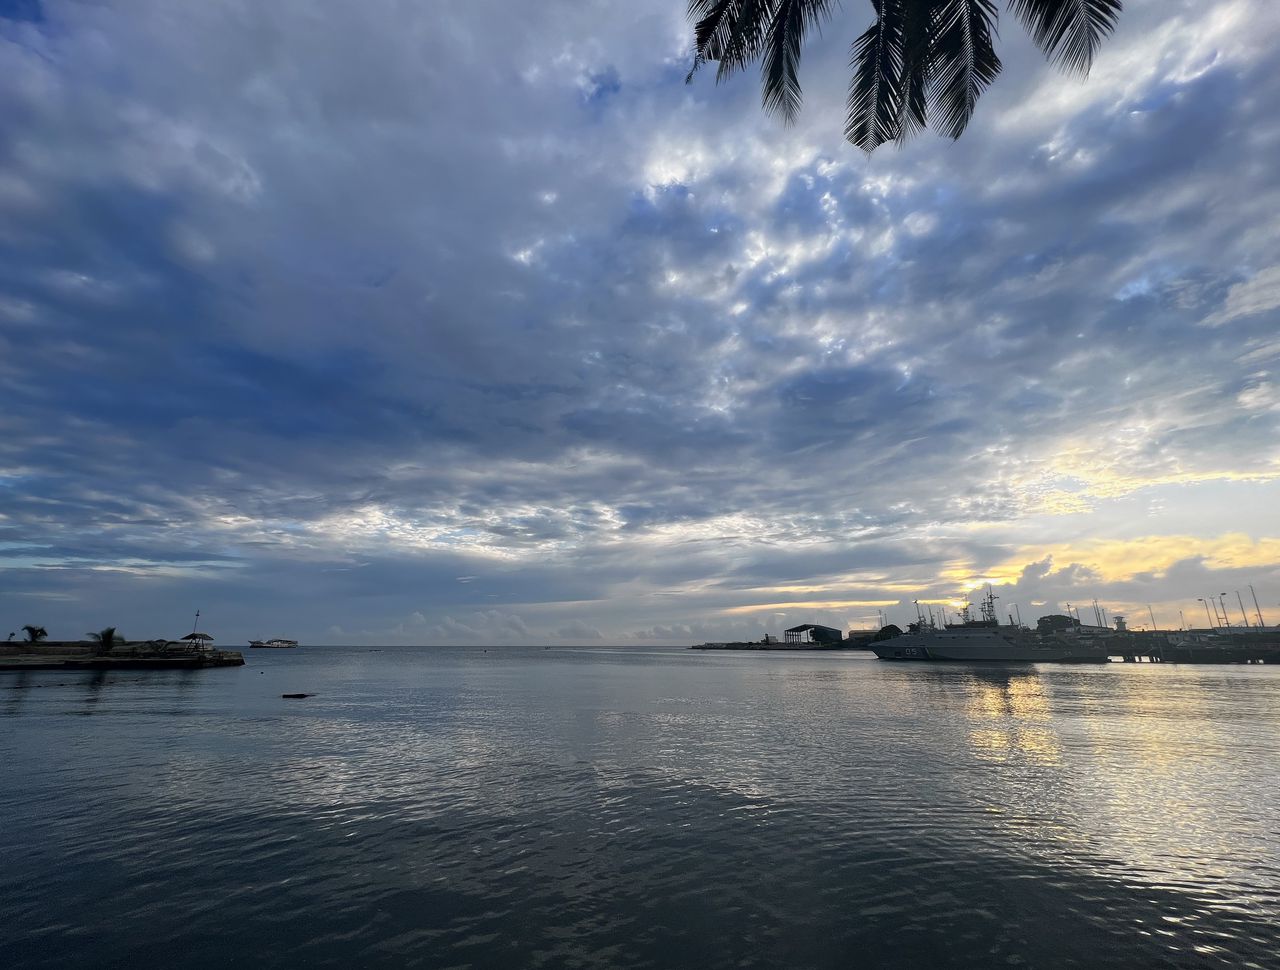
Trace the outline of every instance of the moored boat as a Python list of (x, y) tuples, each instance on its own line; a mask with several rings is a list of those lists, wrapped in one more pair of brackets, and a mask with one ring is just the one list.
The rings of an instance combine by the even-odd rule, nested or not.
[(1060, 640), (1039, 638), (1031, 631), (1015, 627), (994, 627), (986, 629), (954, 629), (924, 630), (870, 645), (877, 657), (884, 660), (1032, 663), (1042, 662), (1063, 663), (1105, 663), (1110, 660), (1107, 649), (1087, 644), (1069, 644)]
[(910, 633), (871, 644), (871, 648), (881, 660), (1016, 663), (1107, 663), (1110, 655), (1105, 644), (1055, 637), (1040, 637), (1033, 631), (1018, 625), (1001, 625), (996, 618), (993, 595), (989, 592), (981, 607), (982, 620), (969, 620), (966, 609), (964, 622), (936, 627), (922, 620)]

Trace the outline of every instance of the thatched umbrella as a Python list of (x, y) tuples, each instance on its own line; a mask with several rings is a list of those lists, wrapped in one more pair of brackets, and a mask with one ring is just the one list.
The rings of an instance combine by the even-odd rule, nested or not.
[(193, 646), (204, 647), (207, 642), (215, 640), (211, 635), (201, 632), (194, 632), (181, 638), (182, 641), (190, 642)]

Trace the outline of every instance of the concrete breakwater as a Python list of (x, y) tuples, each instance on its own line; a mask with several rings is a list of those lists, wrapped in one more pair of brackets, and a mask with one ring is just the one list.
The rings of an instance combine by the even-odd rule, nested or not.
[(699, 650), (789, 651), (822, 651), (845, 650), (864, 650), (868, 648), (868, 642), (848, 640), (835, 643), (808, 642), (790, 643), (773, 640), (769, 642), (710, 642), (693, 645), (690, 649)]
[(0, 671), (29, 670), (194, 669), (245, 665), (243, 655), (238, 651), (209, 649), (178, 641), (149, 640), (118, 643), (104, 652), (98, 645), (88, 641), (43, 641), (35, 643), (0, 643)]

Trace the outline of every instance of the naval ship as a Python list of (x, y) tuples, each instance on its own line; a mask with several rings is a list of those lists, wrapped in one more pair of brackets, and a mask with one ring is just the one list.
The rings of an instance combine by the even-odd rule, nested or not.
[(972, 619), (968, 607), (961, 612), (961, 622), (938, 627), (921, 617), (911, 632), (892, 639), (872, 643), (871, 648), (879, 659), (899, 661), (936, 661), (1027, 663), (1045, 662), (1064, 663), (1105, 663), (1110, 660), (1106, 644), (1058, 637), (1042, 638), (1033, 631), (1019, 625), (1001, 625), (997, 619), (993, 594), (989, 589), (980, 607), (981, 619)]

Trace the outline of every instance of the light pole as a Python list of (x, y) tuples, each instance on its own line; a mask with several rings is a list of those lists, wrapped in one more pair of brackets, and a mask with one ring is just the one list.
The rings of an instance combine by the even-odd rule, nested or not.
[(1219, 602), (1221, 607), (1224, 624), (1228, 629), (1231, 626), (1225, 605), (1225, 592), (1219, 594)]
[(1214, 627), (1214, 622), (1210, 616), (1208, 600), (1207, 599), (1198, 597), (1196, 600), (1204, 604), (1206, 611), (1206, 616), (1208, 620), (1210, 629)]
[(1219, 608), (1219, 604), (1212, 594), (1207, 599), (1212, 604), (1213, 610), (1213, 623), (1215, 627), (1221, 626), (1222, 624)]
[(1264, 627), (1265, 625), (1258, 603), (1256, 595), (1253, 587), (1250, 583), (1249, 587), (1255, 606), (1255, 611), (1257, 615), (1259, 623), (1259, 627)]
[(1244, 625), (1247, 629), (1250, 625), (1249, 619), (1244, 607), (1241, 595), (1239, 590), (1235, 590), (1240, 610), (1241, 608), (1242, 617), (1244, 621)]

